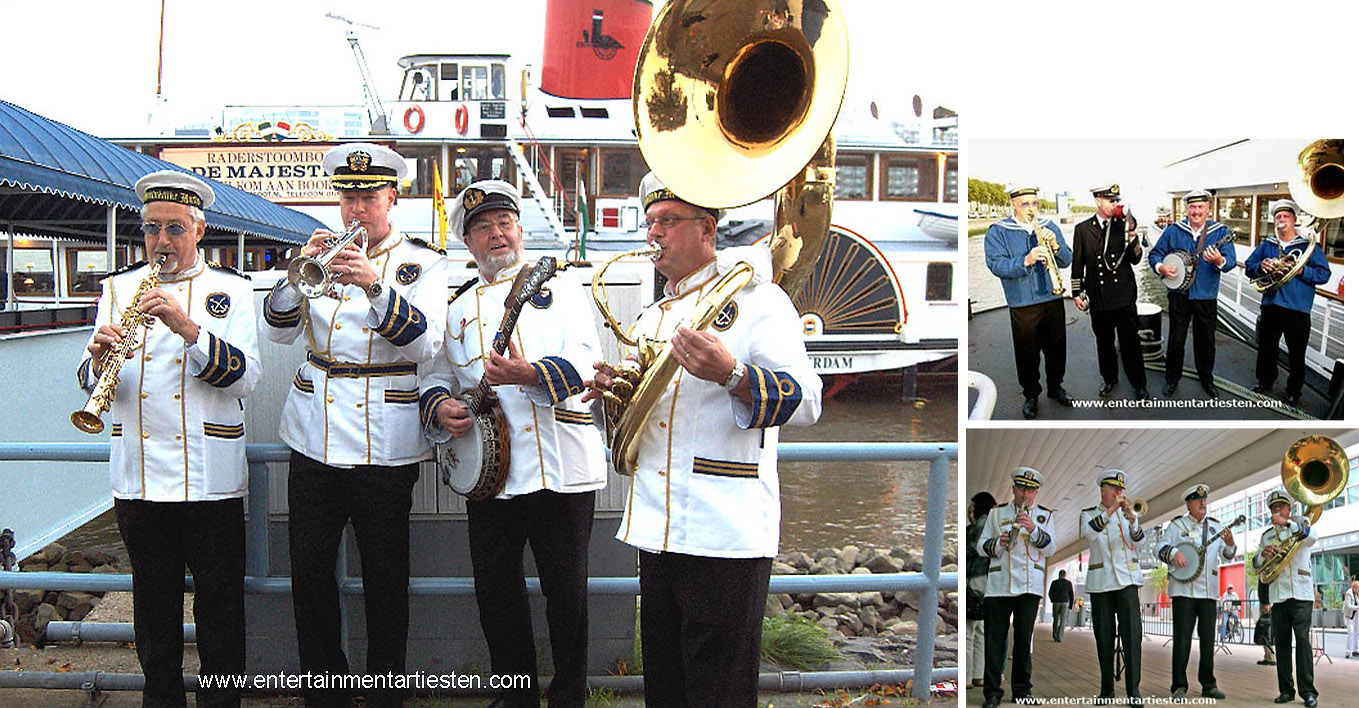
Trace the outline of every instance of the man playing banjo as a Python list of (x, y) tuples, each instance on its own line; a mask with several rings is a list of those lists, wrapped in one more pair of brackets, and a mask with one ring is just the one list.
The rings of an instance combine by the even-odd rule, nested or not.
[[(549, 692), (549, 706), (583, 707), (586, 693), (588, 543), (591, 534), (596, 490), (606, 486), (603, 443), (579, 394), (585, 391), (581, 376), (602, 356), (593, 315), (581, 285), (566, 274), (557, 276), (524, 303), (502, 357), (493, 347), (518, 273), (524, 268), (519, 190), (507, 182), (490, 180), (470, 184), (457, 198), (450, 219), (453, 233), (464, 240), (477, 265), (478, 275), (449, 305), (444, 353), (422, 373), (420, 409), (427, 436), (441, 443), (456, 435), (483, 441), (497, 431), (482, 429), (454, 393), (477, 388), (483, 378), (494, 390), (509, 431), (508, 439), (482, 448), (484, 457), (508, 447), (509, 469), (502, 492), (492, 498), (467, 501), (469, 543), (480, 619), (495, 675), (539, 675), (523, 563), (524, 545), (530, 545), (545, 594), (554, 670)], [(539, 706), (537, 687), (531, 686), (502, 694), (492, 706)], [(454, 475), (476, 475), (489, 465), (462, 458)]]
[(1223, 699), (1226, 695), (1218, 688), (1213, 668), (1215, 618), (1219, 563), (1235, 558), (1237, 550), (1231, 530), (1206, 514), (1209, 485), (1197, 484), (1184, 491), (1187, 513), (1176, 517), (1168, 525), (1157, 557), (1169, 566), (1167, 594), (1171, 597), (1173, 625), (1172, 698), (1183, 702), (1188, 689), (1187, 666), (1196, 624), (1200, 650), (1198, 680), (1204, 697)]

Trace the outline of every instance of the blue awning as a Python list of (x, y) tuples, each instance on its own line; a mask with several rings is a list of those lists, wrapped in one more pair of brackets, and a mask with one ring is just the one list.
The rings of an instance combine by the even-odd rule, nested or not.
[[(132, 188), (136, 181), (150, 172), (165, 169), (186, 170), (171, 163), (122, 147), (38, 115), (0, 99), (0, 229), (13, 224), (15, 231), (45, 236), (104, 241), (106, 232), (105, 219), (108, 205), (133, 213), (117, 219), (119, 237), (137, 237), (141, 203)], [(326, 227), (314, 218), (214, 180), (207, 180), (216, 192), (216, 202), (206, 213), (209, 241), (235, 241), (237, 232), (247, 237), (294, 244), (304, 243), (315, 229)]]

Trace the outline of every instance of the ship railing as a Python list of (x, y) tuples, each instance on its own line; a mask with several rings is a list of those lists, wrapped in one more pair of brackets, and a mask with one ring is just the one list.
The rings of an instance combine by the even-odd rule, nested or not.
[[(925, 532), (921, 572), (845, 575), (775, 575), (770, 580), (769, 593), (862, 592), (909, 592), (918, 594), (917, 645), (910, 671), (828, 672), (825, 679), (885, 682), (890, 677), (912, 681), (912, 695), (927, 699), (935, 681), (957, 680), (957, 667), (933, 667), (942, 593), (958, 591), (958, 573), (942, 572), (947, 500), (952, 496), (949, 483), (950, 465), (958, 459), (957, 443), (782, 443), (778, 446), (779, 458), (786, 461), (906, 461), (929, 462)], [(269, 575), (269, 463), (289, 461), (291, 450), (283, 444), (247, 444), (246, 449), (249, 477), (245, 589), (252, 594), (290, 594), (291, 578)], [(0, 588), (84, 592), (131, 591), (131, 575), (0, 571)], [(0, 462), (106, 462), (109, 458), (109, 443), (0, 443)], [(474, 594), (472, 577), (426, 577), (410, 579), (411, 595), (453, 596)], [(595, 577), (587, 580), (590, 595), (639, 595), (640, 589), (637, 577)], [(24, 672), (26, 687), (61, 687), (54, 673), (47, 682), (41, 672)], [(362, 595), (361, 579), (350, 578), (340, 582), (341, 594)], [(109, 685), (122, 690), (140, 690), (138, 681), (121, 681)], [(529, 592), (542, 593), (538, 578), (528, 579)], [(186, 578), (186, 591), (192, 592), (192, 577)]]

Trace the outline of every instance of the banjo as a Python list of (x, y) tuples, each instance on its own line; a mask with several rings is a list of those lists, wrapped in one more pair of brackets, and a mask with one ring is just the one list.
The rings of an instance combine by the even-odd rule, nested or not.
[(1240, 515), (1230, 524), (1224, 526), (1201, 546), (1191, 540), (1183, 541), (1173, 546), (1171, 555), (1177, 552), (1183, 554), (1186, 559), (1186, 565), (1182, 568), (1176, 567), (1173, 562), (1168, 565), (1168, 575), (1175, 580), (1186, 583), (1193, 582), (1202, 572), (1206, 564), (1206, 553), (1208, 548), (1231, 528), (1244, 523), (1246, 519), (1245, 515)]
[[(1178, 250), (1168, 253), (1161, 263), (1176, 268), (1176, 274), (1170, 277), (1160, 276), (1166, 287), (1172, 291), (1179, 292), (1185, 292), (1192, 286), (1201, 254), (1197, 255), (1193, 251)], [(1208, 247), (1221, 247), (1232, 243), (1238, 236), (1234, 233), (1230, 233), (1225, 237), (1213, 243)]]
[[(442, 481), (454, 491), (473, 501), (484, 501), (495, 497), (504, 489), (509, 469), (510, 457), (508, 421), (498, 404), (497, 397), (483, 374), (477, 387), (456, 397), (469, 409), (473, 423), (472, 429), (462, 436), (456, 436), (435, 446), (436, 462), (440, 470)], [(532, 267), (526, 266), (520, 270), (505, 301), (505, 313), (493, 341), (492, 351), (501, 355), (506, 351), (510, 337), (524, 304), (537, 294), (544, 283), (554, 275), (557, 269), (556, 258), (545, 255)]]

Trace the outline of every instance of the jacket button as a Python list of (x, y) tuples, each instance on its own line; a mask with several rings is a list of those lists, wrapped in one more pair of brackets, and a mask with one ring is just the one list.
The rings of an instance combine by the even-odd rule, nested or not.
[(337, 324), (334, 325), (334, 329), (338, 331), (339, 330), (341, 329), (341, 325), (337, 323)]
[(147, 399), (150, 395), (144, 392), (140, 394), (140, 398), (143, 399)]
[(173, 362), (177, 364), (182, 363), (182, 358), (176, 358)]
[(532, 432), (533, 430), (533, 426), (529, 425), (531, 426), (525, 426), (525, 432)]
[(178, 434), (177, 433), (174, 437), (175, 440), (178, 441), (182, 440), (182, 436)]
[(662, 477), (666, 476), (666, 471), (664, 470), (658, 470), (658, 475)]
[(660, 428), (666, 428), (668, 424), (664, 421), (660, 421), (658, 424)]
[(327, 399), (326, 399), (328, 403), (334, 403), (334, 400), (336, 400), (332, 397), (327, 397)]
[(362, 409), (364, 404), (362, 403), (357, 403), (356, 406), (356, 408)]
[(148, 361), (148, 362), (152, 360), (152, 357), (149, 355), (145, 355), (144, 357), (144, 361)]
[(173, 398), (176, 400), (180, 400), (181, 396), (182, 395), (177, 393), (173, 395)]
[(363, 333), (367, 333), (369, 332), (369, 328), (366, 326), (365, 326), (361, 328), (361, 330)]
[(143, 432), (142, 435), (143, 439), (149, 439), (150, 435), (149, 436), (149, 432)]

